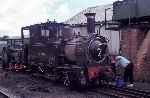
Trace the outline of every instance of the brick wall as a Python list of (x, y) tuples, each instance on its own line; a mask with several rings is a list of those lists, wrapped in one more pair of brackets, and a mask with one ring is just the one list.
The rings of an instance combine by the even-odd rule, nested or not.
[(133, 61), (135, 64), (136, 60), (134, 58), (136, 57), (137, 51), (139, 47), (138, 46), (139, 42), (138, 44), (138, 38), (139, 40), (138, 36), (140, 32), (138, 29), (128, 28), (124, 28), (123, 30), (122, 28), (121, 35), (122, 39), (121, 37), (122, 42), (121, 40), (121, 46), (122, 54)]
[[(143, 44), (145, 43), (144, 40), (146, 37), (146, 32), (143, 30), (141, 30), (137, 28), (123, 28), (121, 31), (121, 46), (122, 54), (126, 57), (133, 61), (135, 67), (134, 68), (134, 75), (136, 80), (150, 80), (150, 79), (149, 79), (145, 77), (150, 77), (150, 66), (149, 62), (150, 49), (149, 50), (147, 49), (148, 50), (146, 54), (148, 56), (144, 56), (144, 61), (144, 62), (138, 65), (137, 62), (138, 59), (139, 61), (139, 56), (143, 57), (142, 55), (144, 54), (140, 53), (140, 52), (145, 51), (144, 49), (143, 51), (144, 47), (147, 48), (149, 48), (150, 46), (145, 46), (142, 47)], [(139, 49), (142, 48), (143, 48), (143, 49)], [(148, 44), (147, 42), (146, 44)]]
[[(144, 38), (144, 39), (138, 51), (137, 56), (137, 57), (136, 61), (137, 59), (136, 63), (137, 61), (136, 65), (138, 66), (136, 70), (137, 76), (141, 76), (139, 77), (138, 78), (142, 80), (146, 80), (150, 81), (150, 78), (147, 77), (150, 77), (150, 57), (149, 59), (150, 55), (150, 31), (148, 31), (145, 37)], [(142, 71), (139, 71), (140, 70)]]

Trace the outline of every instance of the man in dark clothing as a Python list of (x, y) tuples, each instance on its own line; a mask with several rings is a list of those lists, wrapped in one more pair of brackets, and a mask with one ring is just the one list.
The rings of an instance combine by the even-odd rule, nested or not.
[(129, 79), (130, 84), (126, 86), (131, 87), (133, 87), (134, 86), (133, 81), (133, 63), (124, 57), (122, 56), (116, 56), (115, 60), (116, 58), (116, 67), (120, 66), (124, 68), (125, 69), (124, 74), (124, 82), (127, 83)]

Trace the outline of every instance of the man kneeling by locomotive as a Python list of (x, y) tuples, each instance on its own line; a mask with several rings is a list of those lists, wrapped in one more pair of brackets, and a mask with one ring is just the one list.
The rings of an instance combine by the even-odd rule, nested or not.
[(133, 81), (133, 63), (126, 58), (122, 56), (116, 56), (115, 60), (116, 58), (116, 62), (115, 66), (118, 67), (120, 66), (124, 68), (124, 78), (125, 86), (127, 83), (129, 79), (130, 84), (127, 85), (127, 87), (133, 87), (134, 86)]

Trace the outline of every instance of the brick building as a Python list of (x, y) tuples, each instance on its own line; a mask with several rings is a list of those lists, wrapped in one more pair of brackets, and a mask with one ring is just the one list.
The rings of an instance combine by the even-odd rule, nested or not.
[(113, 3), (113, 21), (118, 21), (120, 25), (118, 26), (120, 27), (119, 29), (121, 33), (121, 48), (122, 54), (129, 58), (130, 59), (134, 62), (134, 70), (135, 78), (139, 80), (146, 81), (144, 80), (150, 81), (150, 72), (150, 5), (150, 0), (124, 0), (120, 1), (117, 1)]

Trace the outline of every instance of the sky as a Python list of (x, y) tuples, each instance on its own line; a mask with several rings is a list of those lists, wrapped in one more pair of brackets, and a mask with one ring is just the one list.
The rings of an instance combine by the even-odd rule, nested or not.
[(51, 20), (55, 20), (59, 22), (62, 22), (70, 18), (78, 13), (83, 10), (89, 7), (100, 5), (109, 4), (110, 4), (117, 0), (0, 0), (0, 36), (6, 35), (13, 36), (20, 35), (20, 31), (21, 27), (26, 26), (33, 24), (44, 22), (48, 21), (47, 20), (47, 19)]

